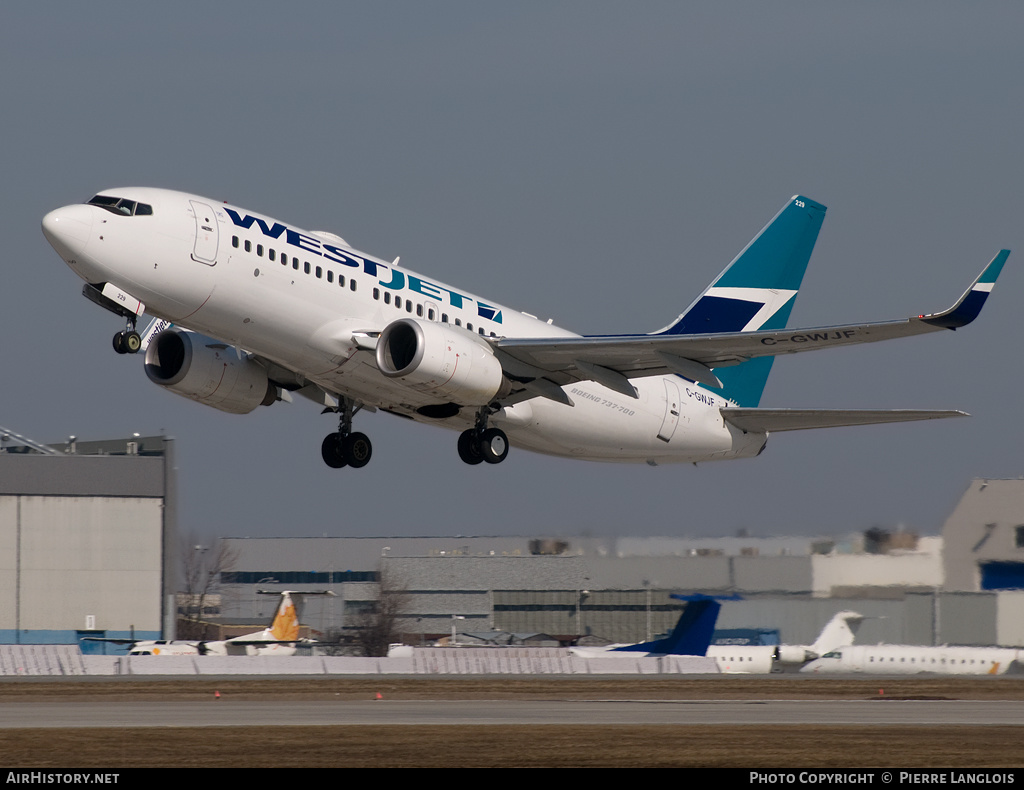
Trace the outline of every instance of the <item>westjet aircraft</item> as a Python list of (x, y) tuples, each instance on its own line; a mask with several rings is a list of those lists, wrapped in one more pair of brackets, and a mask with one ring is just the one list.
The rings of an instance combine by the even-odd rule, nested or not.
[[(118, 188), (47, 214), (42, 223), (46, 238), (71, 269), (85, 281), (84, 296), (127, 320), (113, 340), (118, 353), (145, 351), (145, 370), (150, 380), (174, 393), (237, 415), (299, 394), (338, 416), (338, 428), (322, 442), (322, 458), (330, 467), (362, 467), (371, 459), (371, 440), (351, 428), (359, 410), (379, 410), (460, 431), (457, 451), (466, 464), (501, 463), (511, 444), (540, 453), (588, 460), (661, 464), (753, 457), (764, 449), (770, 432), (963, 416), (960, 411), (757, 409), (775, 355), (903, 337), (964, 326), (976, 318), (1009, 254), (1001, 250), (957, 303), (947, 311), (888, 322), (803, 329), (784, 329), (827, 209), (806, 197), (794, 196), (704, 292), (676, 320), (654, 333), (582, 337), (523, 313), (360, 252), (334, 233), (305, 230), (247, 210), (186, 193), (150, 188)], [(135, 328), (143, 311), (157, 318), (143, 337)]]

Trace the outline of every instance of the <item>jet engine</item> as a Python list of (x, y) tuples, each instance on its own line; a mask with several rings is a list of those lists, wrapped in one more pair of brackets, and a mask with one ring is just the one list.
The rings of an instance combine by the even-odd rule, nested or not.
[(499, 362), (487, 342), (468, 331), (448, 325), (404, 317), (389, 324), (380, 335), (376, 347), (377, 366), (384, 375), (402, 381), (412, 389), (467, 406), (480, 406), (488, 404), (508, 385)]
[(787, 664), (800, 665), (819, 657), (816, 654), (802, 646), (780, 645), (775, 652), (775, 657), (776, 661), (782, 664)]
[(145, 371), (151, 381), (175, 393), (226, 412), (245, 415), (260, 405), (269, 405), (277, 399), (277, 389), (269, 380), (265, 369), (251, 359), (239, 357), (234, 348), (208, 337), (171, 327), (152, 337), (146, 352)]

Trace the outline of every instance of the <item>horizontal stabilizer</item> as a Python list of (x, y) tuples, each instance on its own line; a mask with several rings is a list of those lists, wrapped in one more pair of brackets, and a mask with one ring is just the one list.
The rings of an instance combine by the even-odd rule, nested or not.
[(970, 416), (965, 412), (954, 410), (838, 410), (816, 409), (723, 408), (720, 413), (727, 422), (744, 431), (755, 432), (776, 432), (835, 427), (904, 422)]

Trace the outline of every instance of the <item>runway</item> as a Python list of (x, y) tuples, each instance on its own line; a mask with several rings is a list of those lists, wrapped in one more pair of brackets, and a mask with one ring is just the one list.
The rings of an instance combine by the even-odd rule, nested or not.
[(205, 727), (381, 725), (572, 725), (582, 727), (597, 725), (754, 725), (820, 725), (917, 726), (955, 723), (967, 727), (999, 725), (1024, 726), (1024, 702), (1000, 700), (726, 700), (417, 700), (261, 701), (210, 699), (187, 701), (72, 701), (6, 702), (0, 705), (0, 729), (49, 728), (88, 728)]

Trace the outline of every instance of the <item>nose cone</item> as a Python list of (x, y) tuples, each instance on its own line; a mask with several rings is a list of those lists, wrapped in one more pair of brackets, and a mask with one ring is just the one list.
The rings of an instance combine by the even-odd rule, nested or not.
[(57, 209), (45, 215), (42, 221), (43, 234), (51, 245), (64, 259), (75, 258), (83, 253), (91, 236), (95, 208), (85, 205), (72, 205)]

